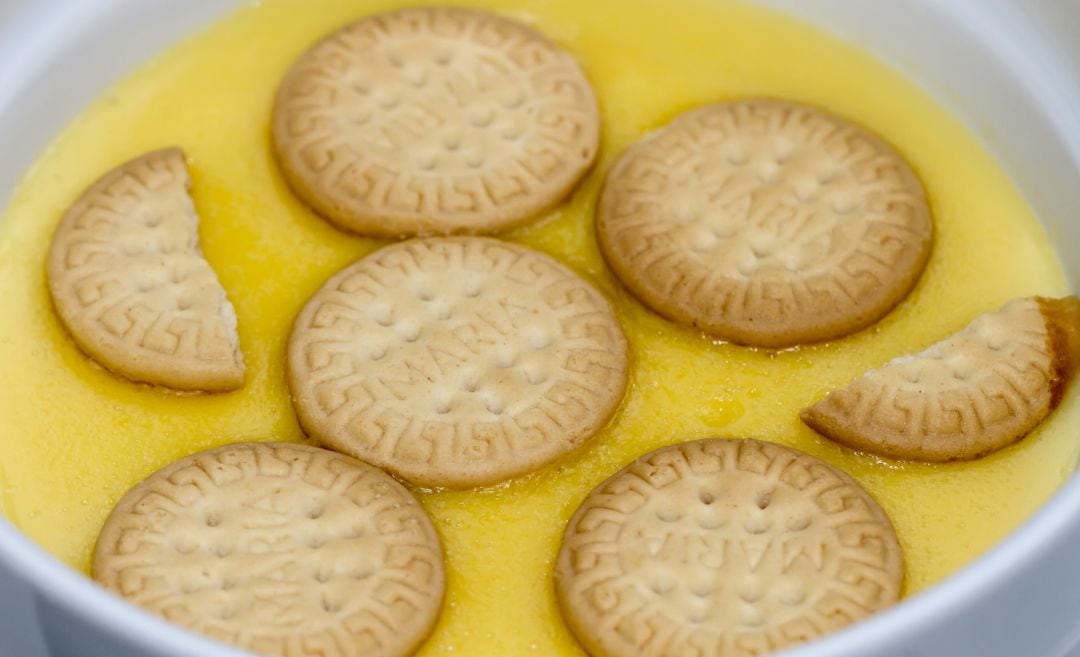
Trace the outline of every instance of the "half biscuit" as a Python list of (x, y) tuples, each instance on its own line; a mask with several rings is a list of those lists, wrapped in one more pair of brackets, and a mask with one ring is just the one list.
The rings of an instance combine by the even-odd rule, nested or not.
[(145, 154), (108, 172), (85, 191), (63, 217), (53, 237), (47, 259), (47, 279), (57, 313), (79, 347), (105, 368), (128, 379), (186, 391), (228, 391), (243, 386), (244, 367), (238, 339), (236, 314), (221, 284), (199, 248), (197, 215), (189, 192), (191, 181), (181, 149), (169, 148)]
[(1060, 299), (1030, 297), (1013, 300), (997, 312), (980, 315), (967, 328), (919, 353), (897, 358), (801, 411), (802, 420), (819, 433), (849, 447), (889, 457), (935, 462), (974, 459), (1012, 444), (1034, 429), (1062, 400), (1067, 385), (1080, 361), (1080, 300), (1071, 296)]

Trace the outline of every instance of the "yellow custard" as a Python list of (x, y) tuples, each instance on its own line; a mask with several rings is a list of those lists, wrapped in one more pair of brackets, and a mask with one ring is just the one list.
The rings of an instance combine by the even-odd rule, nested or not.
[[(596, 87), (604, 115), (604, 146), (599, 166), (564, 207), (507, 238), (548, 251), (591, 279), (614, 300), (632, 345), (632, 382), (625, 405), (613, 423), (579, 452), (532, 475), (488, 490), (420, 494), (444, 541), (449, 578), (443, 618), (419, 655), (582, 655), (559, 617), (550, 576), (564, 524), (588, 491), (634, 457), (664, 444), (707, 436), (752, 437), (788, 444), (829, 460), (857, 478), (891, 515), (906, 553), (909, 596), (950, 574), (1020, 524), (1065, 480), (1077, 461), (1080, 407), (1075, 394), (1036, 432), (1017, 445), (975, 463), (940, 465), (887, 462), (834, 446), (799, 423), (797, 410), (870, 368), (940, 339), (1014, 296), (1067, 293), (1062, 269), (1043, 230), (1013, 185), (968, 130), (910, 82), (864, 53), (801, 23), (764, 9), (720, 0), (458, 0), (530, 22), (577, 55)], [(130, 486), (168, 462), (196, 451), (239, 440), (301, 440), (282, 373), (287, 333), (302, 304), (333, 273), (381, 243), (343, 234), (314, 215), (290, 194), (272, 158), (269, 136), (271, 104), (278, 82), (293, 59), (317, 38), (353, 18), (412, 3), (406, 0), (269, 0), (254, 4), (155, 59), (109, 91), (64, 132), (29, 172), (0, 226), (0, 358), (6, 376), (0, 384), (0, 501), (6, 517), (61, 559), (86, 572), (95, 536), (112, 506)], [(593, 236), (593, 208), (604, 172), (626, 145), (685, 109), (716, 100), (763, 95), (794, 99), (829, 109), (880, 133), (906, 156), (925, 181), (935, 218), (936, 242), (929, 267), (913, 294), (878, 325), (844, 340), (778, 353), (720, 344), (654, 316), (619, 287), (599, 257)], [(120, 162), (154, 148), (176, 144), (190, 155), (203, 248), (236, 306), (249, 375), (244, 389), (233, 394), (180, 396), (119, 380), (92, 364), (68, 338), (52, 313), (43, 274), (48, 238), (67, 205), (94, 179)]]

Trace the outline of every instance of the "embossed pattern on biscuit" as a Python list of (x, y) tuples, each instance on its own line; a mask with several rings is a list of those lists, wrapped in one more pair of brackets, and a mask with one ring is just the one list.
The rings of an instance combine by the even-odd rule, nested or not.
[(104, 526), (95, 550), (94, 577), (113, 591), (174, 623), (261, 654), (282, 657), (352, 657), (359, 655), (406, 657), (428, 636), (438, 616), (444, 592), (444, 570), (439, 539), (426, 514), (412, 495), (389, 476), (347, 456), (307, 446), (286, 444), (235, 444), (184, 458), (152, 475), (124, 496)]
[(1080, 359), (1080, 300), (1072, 296), (1061, 299), (1031, 297), (1013, 300), (998, 311), (981, 315), (963, 330), (917, 354), (897, 358), (801, 411), (805, 424), (833, 440), (854, 448), (894, 458), (939, 461), (975, 459), (1014, 443), (1035, 428), (1059, 403)]
[(733, 342), (766, 347), (780, 347), (835, 338), (857, 331), (881, 318), (909, 292), (926, 264), (932, 241), (932, 224), (922, 185), (903, 159), (882, 140), (853, 124), (811, 108), (782, 101), (746, 100), (703, 107), (680, 115), (668, 125), (631, 146), (610, 171), (598, 208), (597, 233), (603, 256), (624, 284), (642, 301), (661, 314)]
[(200, 251), (198, 239), (198, 217), (188, 192), (191, 182), (182, 151), (172, 148), (156, 151), (119, 166), (91, 185), (64, 215), (52, 239), (47, 259), (48, 282), (57, 313), (81, 349), (106, 368), (129, 379), (181, 390), (225, 391), (242, 387), (244, 376), (235, 312), (213, 270)]
[(273, 135), (280, 164), (295, 193), (341, 229), (387, 236), (490, 232), (531, 219), (564, 199), (595, 161), (599, 143), (599, 112), (593, 90), (574, 58), (528, 27), (496, 15), (458, 8), (431, 7), (400, 10), (362, 20), (335, 32), (299, 58), (281, 84), (275, 109)]
[(415, 239), (378, 250), (334, 276), (314, 295), (297, 318), (288, 348), (288, 377), (298, 415), (305, 431), (323, 443), (389, 470), (418, 485), (459, 488), (494, 483), (533, 470), (576, 448), (610, 420), (627, 386), (628, 346), (610, 303), (587, 282), (547, 255), (511, 243), (477, 237)]
[(569, 522), (556, 566), (556, 589), (564, 616), (574, 633), (593, 657), (736, 655), (754, 657), (814, 639), (885, 608), (899, 599), (903, 578), (903, 559), (891, 522), (871, 497), (850, 477), (822, 461), (794, 449), (752, 440), (705, 439), (662, 448), (639, 458), (591, 492)]

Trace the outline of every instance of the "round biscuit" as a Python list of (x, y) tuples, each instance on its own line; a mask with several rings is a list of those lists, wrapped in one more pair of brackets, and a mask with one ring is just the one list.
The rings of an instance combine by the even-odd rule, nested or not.
[(298, 655), (406, 657), (429, 635), (440, 612), (444, 591), (444, 570), (440, 541), (426, 513), (407, 489), (386, 474), (345, 455), (304, 445), (240, 443), (188, 456), (151, 475), (122, 498), (106, 522), (95, 548), (93, 571), (96, 580), (128, 600), (189, 629), (260, 654), (279, 657)]
[(65, 213), (52, 239), (47, 257), (47, 279), (56, 312), (80, 348), (102, 366), (131, 380), (182, 390), (230, 391), (243, 386), (244, 370), (235, 312), (215, 274), (198, 246), (198, 216), (188, 192), (191, 182), (182, 150), (169, 148), (146, 154), (117, 167), (92, 184)]
[(279, 89), (273, 119), (274, 142), (281, 168), (296, 194), (341, 229), (372, 235), (397, 236), (492, 232), (525, 222), (561, 203), (593, 165), (599, 149), (600, 115), (592, 87), (574, 58), (529, 27), (497, 15), (459, 8), (426, 7), (401, 10), (366, 18), (332, 34), (303, 54), (288, 72)]
[(642, 302), (664, 316), (739, 344), (776, 348), (837, 338), (864, 328), (887, 314), (913, 287), (928, 260), (932, 239), (931, 216), (921, 182), (897, 152), (876, 136), (840, 118), (798, 104), (772, 100), (745, 100), (703, 107), (678, 116), (673, 122), (629, 147), (609, 173), (598, 208), (597, 231), (602, 254), (620, 279)]
[(800, 413), (804, 423), (827, 437), (852, 448), (894, 458), (936, 462), (974, 459), (1011, 445), (1033, 430), (1059, 405), (1080, 362), (1080, 300), (1075, 295), (1059, 299), (1030, 297), (1012, 300), (996, 312), (983, 314), (961, 331), (916, 354), (902, 356), (864, 374), (844, 388), (836, 390)]
[(569, 522), (555, 567), (556, 589), (563, 615), (575, 635), (593, 657), (724, 655), (760, 656), (819, 637), (891, 605), (900, 598), (904, 560), (891, 522), (874, 500), (849, 476), (818, 459), (788, 447), (752, 440), (705, 439), (661, 448), (636, 460), (592, 491)]
[(415, 239), (382, 248), (334, 275), (309, 301), (296, 320), (288, 347), (288, 379), (297, 413), (304, 430), (324, 444), (382, 467), (417, 485), (456, 488), (487, 485), (529, 472), (575, 449), (609, 421), (624, 395), (628, 373), (628, 344), (609, 302), (591, 285), (550, 256), (510, 243), (481, 236)]

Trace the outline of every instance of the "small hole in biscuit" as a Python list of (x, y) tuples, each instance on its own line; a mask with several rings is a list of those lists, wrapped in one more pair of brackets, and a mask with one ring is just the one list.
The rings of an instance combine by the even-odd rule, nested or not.
[(682, 516), (677, 511), (669, 509), (664, 509), (657, 511), (656, 516), (661, 522), (674, 522), (679, 520)]
[(799, 585), (792, 585), (782, 588), (779, 597), (780, 601), (787, 605), (792, 606), (798, 605), (805, 601), (806, 597), (805, 589)]
[(504, 410), (505, 405), (503, 400), (501, 398), (493, 397), (485, 401), (485, 406), (490, 413), (497, 415), (501, 414)]
[(411, 343), (418, 341), (420, 337), (421, 331), (418, 326), (412, 326), (405, 329), (400, 333), (404, 341)]
[(771, 524), (766, 518), (751, 518), (743, 521), (743, 529), (748, 533), (754, 535), (759, 535), (765, 533), (770, 528)]
[(480, 128), (484, 128), (490, 126), (494, 120), (494, 113), (490, 110), (478, 110), (473, 112), (469, 118), (470, 123), (475, 127)]
[(770, 504), (772, 499), (772, 491), (767, 491), (769, 492), (764, 492), (759, 495), (756, 501), (756, 505), (759, 509), (763, 510), (767, 508)]
[(699, 496), (701, 503), (705, 505), (711, 505), (715, 500), (714, 496), (710, 493), (706, 491), (702, 491)]
[(717, 589), (705, 580), (700, 582), (692, 583), (690, 586), (690, 590), (693, 595), (700, 598), (710, 597)]
[(383, 109), (395, 109), (400, 103), (400, 99), (397, 95), (384, 94), (376, 96), (376, 101)]
[(483, 166), (486, 160), (485, 156), (482, 153), (474, 152), (466, 155), (465, 160), (466, 164), (471, 168), (477, 169)]
[(186, 298), (180, 298), (177, 302), (177, 309), (183, 311), (190, 309), (193, 306), (190, 300)]
[(370, 569), (361, 569), (354, 571), (351, 575), (353, 579), (358, 580), (364, 580), (369, 578), (373, 575), (373, 571)]
[(504, 108), (513, 110), (518, 108), (524, 103), (525, 95), (520, 89), (515, 88), (503, 95), (500, 102)]
[(324, 610), (328, 613), (335, 613), (341, 610), (341, 604), (337, 602), (324, 597), (322, 601), (322, 606)]
[(216, 513), (212, 512), (207, 514), (205, 518), (205, 522), (206, 526), (211, 528), (219, 526), (221, 521), (220, 515)]
[(220, 586), (221, 590), (226, 591), (231, 590), (235, 588), (237, 584), (237, 580), (230, 578), (225, 578), (222, 582)]
[(163, 220), (161, 216), (157, 215), (149, 216), (144, 223), (145, 227), (154, 228), (160, 226)]
[(372, 350), (369, 355), (370, 360), (375, 361), (380, 360), (386, 356), (387, 351), (385, 347), (379, 347)]
[(854, 210), (856, 204), (854, 200), (849, 197), (842, 197), (833, 200), (832, 209), (839, 214), (848, 214)]
[(153, 281), (146, 279), (142, 279), (137, 282), (137, 292), (144, 293), (150, 291), (154, 286)]
[(524, 130), (521, 126), (515, 125), (507, 125), (500, 131), (500, 135), (504, 140), (511, 141), (517, 140), (519, 138), (524, 134)]
[(465, 286), (462, 292), (462, 295), (467, 298), (474, 298), (479, 296), (480, 292), (480, 287), (478, 283), (474, 281), (469, 281)]
[(779, 169), (774, 163), (769, 163), (762, 167), (759, 172), (759, 181), (763, 184), (771, 184), (775, 182), (779, 179)]
[(319, 569), (315, 574), (315, 578), (317, 582), (321, 583), (325, 583), (329, 581), (331, 577), (331, 575), (329, 571)]
[(404, 59), (400, 53), (393, 51), (387, 52), (387, 59), (391, 65), (397, 68), (403, 67), (405, 63)]
[(428, 80), (428, 74), (423, 68), (416, 66), (409, 66), (404, 72), (403, 77), (408, 83), (414, 87), (421, 87), (425, 85)]
[(430, 301), (434, 299), (434, 294), (430, 290), (426, 289), (420, 289), (417, 294), (418, 298), (423, 301)]
[(445, 137), (443, 143), (446, 150), (451, 152), (455, 152), (459, 150), (461, 146), (461, 137)]
[(658, 581), (654, 581), (650, 586), (651, 591), (658, 595), (664, 595), (673, 590), (674, 588), (674, 584), (670, 582)]
[(219, 545), (214, 548), (214, 552), (218, 558), (223, 558), (227, 557), (232, 553), (232, 549), (228, 546), (224, 545)]
[(363, 95), (367, 95), (370, 91), (370, 85), (360, 81), (356, 81), (351, 84), (351, 89), (358, 94)]
[(803, 515), (796, 515), (788, 519), (786, 523), (787, 528), (791, 531), (801, 531), (807, 528), (811, 523), (810, 517)]
[(319, 538), (313, 538), (308, 541), (307, 545), (311, 549), (320, 549), (325, 545), (325, 541)]
[(322, 517), (324, 513), (324, 507), (314, 507), (307, 512), (307, 517), (310, 519), (318, 519)]
[(537, 350), (542, 349), (548, 346), (552, 343), (552, 338), (545, 333), (535, 333), (530, 339), (529, 343), (531, 348)]
[(451, 404), (447, 401), (441, 403), (437, 405), (435, 410), (437, 414), (444, 415), (449, 413), (451, 409)]
[(756, 604), (762, 597), (762, 593), (756, 581), (749, 581), (738, 587), (738, 595), (740, 599), (749, 604)]

